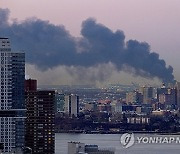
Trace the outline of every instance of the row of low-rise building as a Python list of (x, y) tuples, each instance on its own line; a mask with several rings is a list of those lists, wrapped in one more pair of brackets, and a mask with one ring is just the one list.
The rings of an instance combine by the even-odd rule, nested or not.
[(141, 116), (137, 117), (127, 117), (127, 123), (132, 124), (149, 124), (150, 122), (150, 118), (148, 117)]
[(85, 143), (77, 142), (68, 142), (68, 154), (115, 154), (115, 150), (112, 148), (99, 148), (99, 146), (97, 145), (85, 145)]

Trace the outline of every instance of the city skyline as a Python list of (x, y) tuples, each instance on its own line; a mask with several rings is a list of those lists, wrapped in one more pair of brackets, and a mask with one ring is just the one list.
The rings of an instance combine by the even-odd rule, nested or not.
[[(21, 21), (31, 17), (36, 17), (43, 20), (47, 20), (51, 23), (57, 25), (64, 25), (66, 30), (70, 31), (73, 37), (79, 37), (80, 30), (82, 21), (83, 21), (90, 17), (96, 18), (98, 23), (104, 24), (107, 27), (114, 31), (119, 30), (117, 29), (123, 30), (126, 36), (126, 40), (131, 39), (136, 39), (141, 42), (145, 41), (150, 44), (152, 50), (160, 54), (160, 59), (165, 59), (167, 65), (173, 65), (174, 71), (175, 79), (179, 80), (180, 78), (178, 66), (179, 35), (178, 26), (180, 24), (178, 20), (177, 20), (180, 13), (178, 15), (179, 9), (179, 2), (175, 0), (173, 1), (156, 1), (146, 2), (139, 0), (135, 2), (129, 1), (124, 1), (118, 2), (114, 1), (110, 2), (106, 1), (90, 1), (83, 2), (80, 0), (75, 2), (71, 1), (55, 1), (54, 3), (50, 4), (46, 1), (35, 3), (35, 1), (25, 1), (27, 2), (19, 1), (2, 1), (0, 2), (2, 3), (1, 8), (9, 8), (10, 12), (10, 19), (17, 18), (17, 21)], [(35, 67), (31, 65), (27, 65), (28, 74), (35, 74), (31, 77), (37, 78), (41, 85), (48, 82), (48, 80), (52, 84), (58, 84), (67, 83), (74, 84), (79, 82), (77, 75), (74, 75), (76, 72), (73, 67), (68, 68), (69, 72), (63, 66), (55, 68), (54, 69), (42, 72)], [(124, 73), (120, 73), (114, 70), (113, 66), (109, 65), (104, 67), (113, 71), (106, 73), (111, 74), (105, 82), (109, 83), (120, 82), (135, 81), (139, 82), (140, 78), (139, 77), (134, 79), (135, 76)], [(99, 69), (104, 68), (102, 65), (100, 68), (91, 68), (87, 70), (92, 74), (94, 74), (94, 78), (98, 77)], [(82, 80), (81, 82), (85, 83), (91, 83), (92, 77), (91, 75), (87, 80)], [(45, 12), (48, 5), (49, 7), (49, 11)], [(143, 79), (146, 83), (150, 81)], [(73, 74), (71, 77), (69, 71)], [(106, 76), (103, 73), (99, 75)], [(28, 4), (30, 7), (26, 8)], [(17, 9), (21, 7), (23, 9)], [(112, 15), (115, 18), (111, 18)], [(57, 6), (54, 4), (59, 4)], [(39, 6), (41, 9), (39, 10)]]
[[(49, 90), (45, 88), (37, 88), (37, 79), (31, 79), (25, 80), (25, 52), (13, 52), (9, 39), (0, 37), (0, 55), (1, 62), (0, 77), (1, 83), (0, 96), (0, 128), (1, 132), (0, 137), (0, 150), (4, 153), (30, 153), (34, 154), (39, 153), (45, 153), (49, 154), (66, 152), (64, 151), (65, 143), (62, 147), (57, 137), (58, 133), (81, 133), (78, 135), (96, 133), (96, 135), (100, 134), (116, 134), (128, 132), (154, 134), (161, 133), (166, 133), (170, 135), (177, 135), (180, 131), (180, 123), (179, 119), (180, 115), (180, 81), (175, 84), (167, 84), (163, 83), (160, 87), (146, 86), (139, 86), (135, 84), (132, 86), (112, 85), (107, 88), (100, 88), (80, 86), (68, 87), (70, 86), (61, 86), (54, 88), (52, 85)], [(152, 77), (156, 76), (165, 81), (171, 81), (174, 79), (171, 67), (166, 67), (164, 60), (159, 59), (158, 54), (150, 52), (148, 44), (131, 40), (127, 42), (127, 47), (121, 46), (122, 48), (119, 50), (119, 40), (120, 36), (124, 36), (121, 31), (113, 32), (101, 24), (97, 24), (95, 20), (89, 19), (83, 23), (83, 26), (91, 25), (89, 29), (90, 31), (89, 36), (94, 32), (93, 27), (99, 39), (95, 40), (102, 45), (104, 44), (103, 38), (109, 36), (118, 42), (117, 45), (112, 42), (113, 49), (121, 53), (123, 57), (129, 58), (128, 52), (135, 53), (136, 60), (140, 59), (136, 55), (141, 56), (142, 61), (148, 60), (152, 66), (157, 66), (157, 68), (143, 67), (134, 62), (134, 70), (139, 75), (147, 77)], [(89, 153), (93, 152), (100, 153), (104, 152), (110, 154), (115, 154), (116, 149), (107, 148), (107, 144), (105, 144), (106, 149), (102, 149), (97, 145), (89, 145), (81, 144), (83, 140), (78, 137), (72, 138), (61, 138), (69, 147), (65, 149), (69, 154), (83, 152)], [(2, 32), (10, 27), (12, 31), (15, 30), (17, 35), (22, 29), (26, 29), (23, 24), (15, 24), (10, 25), (1, 17), (7, 17), (7, 10), (0, 10), (4, 15), (0, 15)], [(44, 55), (42, 54), (38, 57), (39, 51), (33, 55), (38, 58), (35, 66), (43, 72), (54, 66), (42, 62), (39, 58)], [(73, 60), (79, 55), (84, 57), (89, 56), (92, 61), (96, 58), (93, 53), (72, 53), (68, 57), (72, 62), (69, 64), (77, 64)], [(22, 37), (15, 37), (15, 43), (21, 42), (22, 47), (26, 47), (24, 40), (18, 40)], [(38, 27), (48, 29), (54, 27), (44, 24)], [(109, 55), (112, 59), (105, 59), (112, 60), (117, 67), (119, 66), (113, 56)], [(45, 22), (39, 20), (36, 21), (32, 20), (32, 25)], [(103, 30), (105, 35), (102, 39), (99, 31)], [(128, 63), (131, 67), (133, 63), (125, 59)], [(97, 49), (93, 47), (95, 54), (98, 54)], [(108, 53), (105, 48), (99, 48), (104, 50), (104, 54)], [(89, 64), (87, 68), (92, 65), (83, 61), (82, 64)], [(78, 145), (73, 140), (80, 140)], [(110, 40), (104, 42), (110, 45)], [(29, 22), (25, 22), (27, 27), (29, 26)], [(161, 76), (164, 72), (168, 76)], [(99, 140), (104, 144), (106, 140)], [(87, 32), (82, 28), (83, 34)], [(103, 61), (107, 56), (102, 56)], [(111, 140), (107, 140), (109, 146)], [(48, 52), (44, 51), (47, 57)], [(68, 66), (67, 61), (63, 62)], [(28, 63), (32, 59), (27, 59)], [(97, 62), (107, 62), (98, 60)], [(143, 73), (139, 70), (144, 69)], [(146, 71), (148, 74), (142, 74)], [(85, 140), (88, 142), (93, 140)], [(94, 37), (91, 41), (94, 42)], [(110, 51), (112, 48), (108, 48)], [(117, 143), (119, 144), (119, 138)]]

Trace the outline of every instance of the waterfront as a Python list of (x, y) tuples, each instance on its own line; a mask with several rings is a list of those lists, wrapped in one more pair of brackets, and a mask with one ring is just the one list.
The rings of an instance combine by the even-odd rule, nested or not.
[[(179, 154), (180, 148), (180, 144), (136, 144), (133, 146), (127, 149), (123, 148), (121, 144), (120, 143), (120, 136), (122, 135), (116, 134), (75, 134), (57, 133), (56, 136), (55, 149), (56, 147), (56, 154), (67, 154), (67, 142), (72, 141), (78, 141), (87, 144), (96, 144), (103, 148), (109, 148), (107, 147), (114, 148), (115, 148), (116, 153), (114, 154), (171, 154)], [(139, 135), (143, 135), (145, 134), (141, 134)]]

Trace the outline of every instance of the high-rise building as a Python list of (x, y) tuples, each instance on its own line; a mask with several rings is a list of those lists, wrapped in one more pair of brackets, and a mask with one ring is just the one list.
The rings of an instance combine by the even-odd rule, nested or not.
[(154, 88), (152, 87), (143, 87), (142, 91), (143, 97), (143, 103), (146, 104), (150, 104), (152, 99), (156, 96), (155, 95)]
[(130, 92), (126, 94), (126, 104), (130, 104), (128, 103), (135, 104), (142, 104), (143, 102), (143, 95), (140, 93), (136, 91), (134, 92)]
[(55, 148), (55, 131), (54, 133), (55, 125), (55, 117), (54, 110), (55, 92), (53, 91), (26, 91), (25, 94), (25, 99), (27, 111), (26, 128), (25, 142), (25, 146), (30, 148), (31, 149), (33, 154), (44, 154), (42, 153), (49, 154), (53, 154), (55, 151), (54, 146)]
[[(168, 88), (165, 86), (165, 84), (163, 84), (161, 88), (157, 88), (157, 99), (160, 102), (160, 97), (161, 97), (161, 99), (162, 99), (162, 96), (164, 94), (165, 95), (165, 94), (168, 94)], [(161, 95), (161, 96), (160, 96)], [(161, 100), (162, 101), (162, 100)]]
[(159, 94), (159, 95), (158, 99), (161, 104), (164, 104), (164, 107), (167, 109), (175, 109), (177, 106), (177, 90), (174, 88), (169, 88), (166, 93)]
[(70, 95), (66, 95), (65, 98), (65, 113), (69, 114), (70, 116), (75, 115), (73, 116), (77, 116), (79, 112), (79, 96), (72, 94)]
[(180, 108), (180, 82), (176, 82), (176, 85), (175, 85), (177, 93), (177, 107)]
[(56, 91), (55, 98), (55, 113), (62, 112), (64, 112), (65, 104), (65, 94), (61, 94), (57, 92)]
[(10, 42), (8, 38), (0, 38), (0, 93), (0, 142), (3, 146), (3, 152), (11, 152), (16, 148), (22, 148), (24, 145), (24, 130), (25, 112), (24, 93), (24, 89), (25, 67), (25, 53), (21, 52), (13, 52), (11, 51)]
[(79, 96), (72, 94), (71, 95), (63, 94), (56, 92), (55, 95), (55, 113), (62, 112), (63, 112), (69, 115), (70, 116), (75, 115), (73, 116), (77, 116), (79, 112)]

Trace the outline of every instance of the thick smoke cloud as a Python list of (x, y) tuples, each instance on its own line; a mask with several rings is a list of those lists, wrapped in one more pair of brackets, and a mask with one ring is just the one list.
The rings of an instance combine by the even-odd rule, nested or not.
[(36, 65), (39, 69), (44, 70), (54, 68), (61, 65), (65, 66), (82, 67), (87, 68), (95, 66), (102, 64), (112, 63), (118, 71), (125, 70), (132, 70), (133, 67), (133, 73), (137, 75), (149, 78), (153, 77), (157, 77), (166, 82), (172, 82), (174, 79), (173, 72), (173, 68), (170, 66), (166, 67), (166, 63), (164, 60), (160, 59), (158, 54), (154, 52), (151, 52), (150, 47), (147, 43), (143, 42), (139, 42), (135, 40), (130, 40), (125, 43), (125, 36), (123, 32), (119, 30), (114, 32), (108, 28), (101, 24), (99, 24), (93, 19), (88, 19), (83, 22), (81, 32), (82, 38), (76, 38), (70, 35), (68, 31), (62, 26), (57, 26), (50, 23), (49, 22), (34, 18), (31, 18), (21, 22), (15, 21), (11, 24), (8, 22), (9, 18), (9, 10), (5, 9), (0, 9), (0, 36), (3, 37), (3, 36), (11, 38), (12, 46), (13, 50), (17, 50), (21, 49), (25, 50), (26, 54), (26, 59), (27, 63)]

